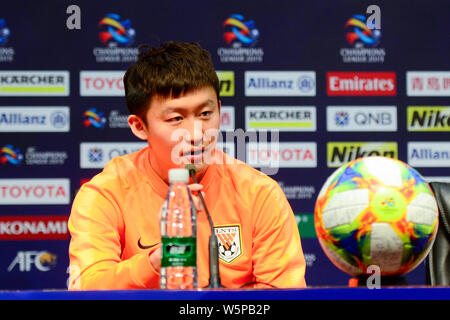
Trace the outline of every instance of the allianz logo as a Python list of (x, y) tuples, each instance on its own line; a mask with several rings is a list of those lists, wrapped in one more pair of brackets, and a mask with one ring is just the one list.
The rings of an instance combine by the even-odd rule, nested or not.
[(411, 166), (424, 167), (448, 167), (450, 160), (450, 142), (434, 141), (411, 141), (407, 143), (408, 157), (408, 162)]
[(67, 132), (70, 128), (70, 112), (69, 107), (19, 107), (15, 106), (11, 107), (6, 106), (4, 107), (0, 107), (0, 132), (17, 132), (50, 131), (58, 131)]
[(293, 96), (302, 95), (315, 95), (316, 85), (315, 72), (311, 71), (245, 71), (245, 92), (247, 96), (257, 95), (261, 95), (265, 96), (270, 95), (289, 95)]

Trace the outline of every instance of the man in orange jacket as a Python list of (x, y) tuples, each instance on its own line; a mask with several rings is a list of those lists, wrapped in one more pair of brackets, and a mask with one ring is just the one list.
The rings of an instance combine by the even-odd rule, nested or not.
[[(159, 212), (168, 191), (168, 170), (190, 163), (195, 165), (198, 184), (190, 184), (192, 193), (202, 192), (214, 223), (214, 230), (219, 243), (219, 267), (222, 283), (226, 288), (238, 288), (244, 286), (305, 287), (305, 263), (298, 230), (292, 210), (280, 186), (268, 176), (215, 148), (218, 133), (220, 113), (219, 82), (208, 52), (195, 43), (167, 42), (157, 49), (147, 46), (147, 50), (139, 54), (139, 60), (127, 70), (124, 79), (127, 106), (130, 112), (128, 123), (135, 136), (148, 142), (148, 147), (137, 152), (115, 158), (106, 165), (104, 170), (81, 188), (74, 201), (68, 225), (71, 236), (69, 251), (70, 259), (69, 290), (158, 288), (161, 255), (160, 241)], [(205, 212), (199, 211), (197, 217), (197, 262), (199, 287), (208, 285), (208, 241), (211, 231)], [(195, 195), (196, 207), (202, 209)]]

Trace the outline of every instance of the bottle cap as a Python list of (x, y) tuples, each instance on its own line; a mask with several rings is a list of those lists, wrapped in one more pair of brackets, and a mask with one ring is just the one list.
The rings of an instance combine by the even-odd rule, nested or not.
[(170, 169), (168, 175), (169, 173), (169, 181), (170, 183), (177, 182), (182, 182), (187, 183), (189, 179), (189, 172), (187, 169), (183, 168), (177, 168), (175, 169)]

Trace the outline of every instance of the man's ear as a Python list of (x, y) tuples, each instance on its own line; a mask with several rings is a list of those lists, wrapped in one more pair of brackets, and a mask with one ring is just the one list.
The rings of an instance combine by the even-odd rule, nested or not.
[(144, 122), (136, 115), (133, 114), (128, 117), (128, 123), (130, 127), (133, 134), (138, 138), (143, 140), (147, 140), (148, 137), (146, 125), (145, 126)]
[(221, 100), (218, 100), (218, 103), (219, 115), (221, 111)]

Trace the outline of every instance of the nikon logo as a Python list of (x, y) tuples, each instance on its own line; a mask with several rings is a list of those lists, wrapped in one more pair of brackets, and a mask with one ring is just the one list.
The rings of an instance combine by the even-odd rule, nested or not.
[(349, 162), (358, 158), (370, 156), (383, 156), (398, 159), (398, 150), (396, 142), (329, 142), (327, 145), (327, 167), (339, 167)]
[(408, 131), (450, 131), (450, 106), (409, 106), (407, 109), (407, 125)]
[(235, 90), (234, 71), (216, 71), (217, 75), (219, 79), (219, 88), (220, 90), (219, 94), (221, 97), (225, 97), (234, 96), (235, 92)]

